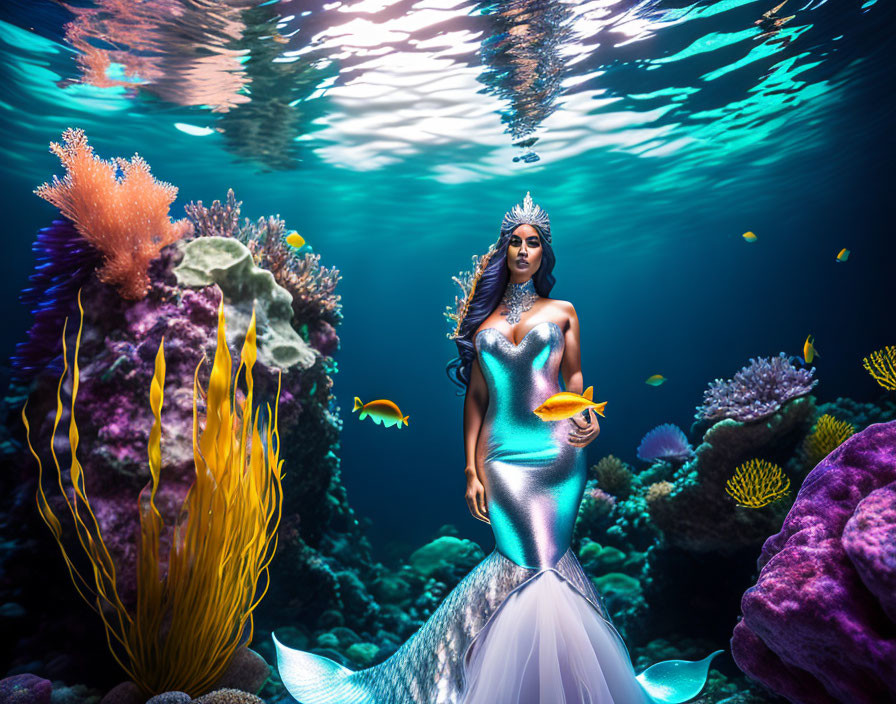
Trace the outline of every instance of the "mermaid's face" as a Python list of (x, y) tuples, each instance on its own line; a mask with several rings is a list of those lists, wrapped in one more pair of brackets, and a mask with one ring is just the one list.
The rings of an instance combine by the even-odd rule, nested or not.
[(533, 276), (540, 266), (542, 255), (542, 248), (540, 236), (534, 226), (523, 224), (514, 229), (509, 239), (507, 250), (507, 265), (510, 272), (511, 280), (516, 283), (524, 282)]

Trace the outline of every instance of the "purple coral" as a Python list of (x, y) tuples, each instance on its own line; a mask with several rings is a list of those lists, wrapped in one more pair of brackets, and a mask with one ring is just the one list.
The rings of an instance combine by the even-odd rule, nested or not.
[(786, 402), (794, 398), (808, 394), (817, 383), (817, 379), (813, 379), (814, 369), (798, 369), (782, 352), (777, 357), (750, 359), (750, 364), (742, 368), (732, 379), (725, 381), (718, 379), (710, 383), (709, 388), (705, 391), (703, 404), (697, 408), (696, 419), (717, 420), (728, 418), (744, 422), (757, 420), (775, 412)]
[(683, 431), (674, 424), (667, 423), (659, 426), (650, 431), (643, 437), (637, 450), (637, 457), (643, 461), (650, 462), (657, 460), (666, 460), (685, 461), (693, 455), (693, 450)]
[(893, 548), (896, 535), (896, 421), (872, 425), (845, 441), (808, 474), (779, 533), (767, 538), (758, 561), (760, 571), (757, 583), (744, 593), (741, 604), (744, 618), (734, 628), (731, 651), (736, 663), (746, 674), (793, 702), (849, 702), (855, 704), (875, 704), (891, 701), (896, 688), (896, 643), (892, 636), (896, 623), (896, 561)]
[(20, 301), (32, 306), (34, 322), (28, 333), (28, 340), (18, 344), (11, 362), (16, 378), (22, 381), (28, 381), (47, 369), (55, 373), (61, 371), (60, 357), (61, 351), (61, 334), (65, 318), (77, 310), (76, 304), (77, 292), (90, 278), (102, 260), (99, 251), (80, 235), (70, 220), (61, 218), (39, 231), (32, 248), (36, 256), (35, 270), (29, 278), (30, 286), (22, 291)]

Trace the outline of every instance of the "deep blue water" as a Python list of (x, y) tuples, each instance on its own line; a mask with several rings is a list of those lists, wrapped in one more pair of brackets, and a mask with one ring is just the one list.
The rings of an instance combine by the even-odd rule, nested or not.
[[(462, 401), (443, 371), (454, 350), (442, 312), (456, 293), (451, 278), (496, 239), (501, 217), (528, 190), (551, 217), (557, 264), (554, 297), (573, 301), (581, 323), (584, 379), (608, 405), (601, 435), (587, 450), (591, 463), (611, 452), (631, 462), (642, 434), (664, 421), (688, 428), (709, 380), (732, 376), (751, 356), (800, 353), (807, 334), (815, 335), (819, 401), (845, 396), (871, 402), (882, 394), (861, 366), (863, 355), (896, 342), (892, 184), (894, 99), (891, 94), (894, 12), (890, 2), (788, 2), (779, 14), (795, 17), (764, 39), (753, 23), (775, 3), (731, 0), (693, 3), (527, 3), (535, 36), (508, 59), (507, 3), (271, 3), (191, 27), (198, 36), (159, 24), (161, 74), (127, 79), (131, 87), (87, 85), (64, 33), (70, 11), (49, 2), (5, 3), (0, 13), (2, 180), (6, 253), (0, 264), (5, 332), (0, 353), (7, 358), (30, 325), (30, 313), (16, 301), (32, 267), (31, 242), (55, 211), (31, 191), (62, 169), (46, 148), (67, 126), (82, 127), (101, 157), (143, 155), (157, 177), (180, 187), (174, 217), (190, 199), (211, 202), (233, 187), (247, 217), (278, 213), (322, 255), (322, 264), (340, 268), (344, 320), (334, 389), (344, 422), (340, 454), (350, 502), (367, 519), (375, 547), (394, 541), (417, 545), (447, 522), (489, 547), (491, 531), (470, 517), (463, 498)], [(410, 427), (385, 429), (351, 415), (352, 397), (393, 399), (410, 418)], [(220, 19), (230, 39), (205, 47), (222, 65), (200, 92), (192, 71), (196, 45), (221, 34)], [(513, 140), (537, 135), (534, 163)], [(99, 35), (93, 45), (122, 49), (121, 37)], [(643, 380), (656, 372), (669, 380), (655, 389)], [(852, 250), (848, 263), (834, 262), (842, 246)], [(749, 229), (759, 236), (753, 245), (740, 238)], [(108, 75), (125, 80), (114, 61)], [(174, 2), (195, 13), (196, 3)]]

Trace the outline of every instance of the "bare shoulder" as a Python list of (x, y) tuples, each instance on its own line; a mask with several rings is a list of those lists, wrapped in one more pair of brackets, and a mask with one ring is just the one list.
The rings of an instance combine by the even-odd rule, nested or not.
[(561, 326), (565, 332), (573, 322), (577, 321), (577, 317), (576, 312), (572, 303), (568, 301), (556, 299), (547, 299), (544, 304), (544, 308), (551, 313), (553, 318), (559, 323), (562, 321)]

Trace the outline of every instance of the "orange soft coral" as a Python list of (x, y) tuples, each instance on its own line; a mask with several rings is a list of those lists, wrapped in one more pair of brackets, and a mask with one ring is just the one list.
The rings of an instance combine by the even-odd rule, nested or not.
[(124, 298), (139, 299), (145, 296), (149, 287), (148, 266), (157, 257), (161, 249), (189, 233), (193, 227), (186, 219), (172, 223), (167, 213), (178, 192), (176, 187), (154, 179), (146, 162), (136, 154), (129, 163), (125, 158), (107, 161), (95, 156), (82, 129), (67, 129), (63, 134), (64, 146), (53, 142), (49, 149), (60, 158), (68, 174), (61, 180), (54, 175), (52, 184), (46, 183), (35, 190), (36, 194), (57, 206), (65, 217), (72, 221), (81, 235), (102, 253), (105, 262), (98, 272), (98, 279), (116, 286)]

